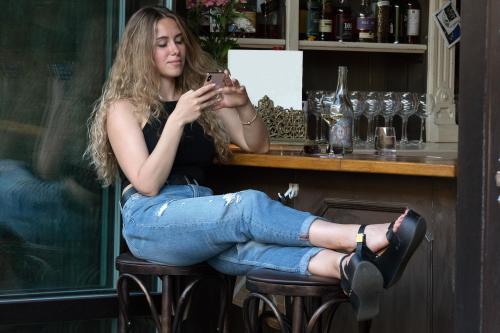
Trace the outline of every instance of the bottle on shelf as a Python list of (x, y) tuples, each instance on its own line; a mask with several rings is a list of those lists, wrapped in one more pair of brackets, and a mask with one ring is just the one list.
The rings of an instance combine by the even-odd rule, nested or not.
[(256, 37), (261, 38), (265, 37), (265, 29), (266, 31), (265, 22), (265, 18), (263, 10), (263, 4), (265, 5), (266, 0), (257, 0), (256, 3)]
[(308, 40), (317, 40), (319, 36), (319, 23), (321, 11), (320, 4), (319, 0), (308, 0), (307, 5), (308, 14), (307, 15), (307, 32), (306, 32)]
[(300, 0), (299, 3), (299, 40), (302, 40), (307, 39), (307, 19), (308, 13), (307, 4), (307, 0)]
[(353, 21), (351, 7), (349, 0), (339, 0), (335, 8), (333, 18), (334, 24), (333, 35), (335, 40), (340, 41), (353, 41)]
[(380, 1), (377, 1), (376, 10), (376, 16), (375, 14), (377, 24), (376, 25), (376, 38), (378, 43), (385, 43), (389, 42), (389, 30), (390, 26), (389, 23), (390, 5), (390, 1), (384, 0)]
[(349, 97), (347, 85), (347, 66), (338, 66), (338, 79), (337, 86), (333, 103), (331, 107), (331, 115), (333, 118), (330, 124), (329, 135), (329, 151), (337, 154), (353, 153), (353, 141), (352, 137), (353, 129), (353, 108)]
[(332, 40), (332, 29), (333, 21), (332, 23), (333, 6), (331, 0), (322, 0), (320, 17), (319, 24), (319, 40), (324, 41), (328, 41)]
[(405, 35), (404, 39), (406, 43), (413, 44), (419, 43), (420, 19), (421, 12), (421, 8), (418, 0), (406, 0), (406, 7), (403, 14), (404, 15)]
[(262, 13), (263, 19), (263, 27), (261, 27), (262, 31), (261, 35), (265, 38), (280, 38), (280, 22), (279, 18), (280, 14), (280, 0), (267, 0), (261, 2), (260, 7)]
[(370, 2), (370, 0), (361, 0), (361, 4), (360, 7), (359, 12), (356, 18), (356, 25), (357, 37), (358, 41), (363, 42), (375, 42), (375, 19)]
[(390, 24), (389, 33), (389, 42), (397, 44), (403, 42), (403, 5), (402, 0), (392, 0), (390, 6), (390, 13), (389, 26)]
[(256, 32), (257, 22), (257, 17), (256, 19), (257, 11), (257, 5), (256, 0), (248, 0), (244, 3), (240, 3), (238, 11), (244, 15), (235, 19), (234, 21), (236, 33), (239, 37), (254, 37)]

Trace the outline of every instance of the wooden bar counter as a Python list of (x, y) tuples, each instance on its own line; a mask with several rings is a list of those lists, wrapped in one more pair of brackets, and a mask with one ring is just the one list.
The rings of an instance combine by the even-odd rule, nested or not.
[[(455, 254), (456, 154), (456, 144), (427, 144), (425, 149), (398, 150), (395, 158), (375, 156), (372, 150), (355, 150), (353, 154), (338, 158), (325, 158), (306, 156), (301, 151), (302, 147), (274, 144), (268, 154), (250, 154), (234, 149), (234, 156), (229, 164), (215, 166), (208, 174), (209, 183), (219, 194), (247, 189), (256, 189), (266, 192), (271, 198), (278, 198), (278, 193), (285, 193), (290, 184), (299, 184), (298, 196), (289, 202), (290, 206), (339, 223), (375, 223), (392, 221), (408, 206), (423, 215), (427, 222), (427, 233), (423, 242), (416, 252), (399, 283), (383, 293), (380, 314), (374, 320), (371, 332), (383, 333), (392, 332), (451, 332), (453, 328), (453, 281)], [(332, 332), (356, 332), (356, 325), (350, 308), (346, 305), (340, 308), (334, 320)]]
[(426, 149), (417, 150), (417, 149), (398, 151), (395, 157), (379, 156), (375, 155), (373, 150), (357, 150), (352, 154), (333, 158), (312, 156), (303, 154), (300, 146), (272, 144), (269, 154), (251, 154), (242, 152), (235, 147), (233, 151), (235, 156), (230, 163), (232, 165), (277, 168), (309, 170), (328, 171), (353, 172), (387, 174), (455, 178), (456, 174), (456, 144), (427, 144)]

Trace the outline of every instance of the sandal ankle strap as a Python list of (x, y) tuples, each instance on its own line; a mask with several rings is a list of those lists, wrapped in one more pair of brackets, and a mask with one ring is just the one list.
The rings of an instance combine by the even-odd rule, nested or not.
[(366, 225), (360, 225), (358, 232), (356, 236), (356, 254), (358, 255), (362, 258), (366, 260), (373, 260), (376, 258), (376, 254), (367, 247), (366, 242), (366, 235), (364, 232)]

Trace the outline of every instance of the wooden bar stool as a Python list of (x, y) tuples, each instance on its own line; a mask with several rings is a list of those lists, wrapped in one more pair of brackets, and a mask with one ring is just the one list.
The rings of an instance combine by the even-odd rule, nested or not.
[[(165, 333), (180, 333), (182, 321), (186, 307), (192, 292), (201, 280), (208, 279), (218, 279), (221, 283), (221, 299), (219, 317), (217, 323), (217, 332), (223, 332), (224, 323), (227, 303), (232, 294), (230, 277), (224, 275), (216, 271), (207, 264), (202, 264), (187, 266), (172, 266), (148, 262), (134, 257), (129, 251), (120, 255), (116, 259), (116, 267), (120, 274), (117, 284), (117, 288), (119, 307), (119, 312), (118, 329), (120, 333), (127, 332), (131, 324), (128, 317), (128, 308), (129, 298), (128, 281), (130, 280), (135, 282), (145, 296), (149, 306), (151, 314), (158, 332)], [(160, 278), (162, 282), (161, 311), (159, 316), (150, 293), (137, 275), (155, 276)], [(174, 285), (174, 280), (181, 277), (189, 277), (193, 279), (182, 289), (175, 290)], [(175, 287), (180, 287), (177, 283)]]
[[(259, 328), (266, 313), (258, 315), (260, 300), (269, 308), (279, 324), (282, 333), (290, 332), (295, 333), (304, 332), (309, 333), (318, 328), (322, 314), (327, 310), (332, 309), (326, 322), (328, 327), (322, 332), (329, 332), (330, 324), (339, 305), (349, 301), (349, 298), (345, 295), (340, 286), (340, 280), (331, 278), (303, 275), (259, 268), (251, 271), (246, 275), (246, 287), (250, 292), (243, 305), (244, 322), (247, 333), (259, 332)], [(277, 305), (266, 295), (278, 295), (285, 296), (286, 315), (279, 312)], [(371, 320), (358, 323), (358, 331), (368, 333), (371, 325)], [(307, 309), (306, 304), (315, 306), (311, 309)], [(305, 310), (311, 310), (308, 317)], [(292, 297), (294, 302), (289, 302)]]

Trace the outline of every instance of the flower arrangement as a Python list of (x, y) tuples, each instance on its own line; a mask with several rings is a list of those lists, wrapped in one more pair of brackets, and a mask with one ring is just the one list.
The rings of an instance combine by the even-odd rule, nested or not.
[(212, 55), (219, 64), (225, 66), (227, 63), (227, 56), (228, 50), (238, 46), (238, 44), (234, 35), (235, 29), (232, 27), (235, 20), (243, 15), (238, 10), (242, 4), (246, 4), (247, 0), (186, 0), (186, 7), (188, 11), (187, 21), (190, 28), (196, 35), (200, 36), (200, 30), (204, 22), (208, 23), (210, 30), (208, 34), (199, 40), (203, 49)]

